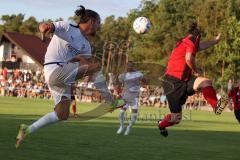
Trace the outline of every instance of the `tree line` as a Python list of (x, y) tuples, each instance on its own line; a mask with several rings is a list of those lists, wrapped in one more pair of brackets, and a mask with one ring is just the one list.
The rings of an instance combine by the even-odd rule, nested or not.
[[(225, 88), (229, 79), (236, 81), (240, 79), (240, 0), (171, 0), (142, 0), (138, 8), (130, 11), (126, 17), (120, 17), (108, 16), (102, 23), (102, 25), (96, 37), (92, 38), (93, 45), (95, 53), (101, 54), (102, 52), (104, 43), (109, 41), (118, 42), (123, 40), (127, 40), (131, 42), (131, 48), (129, 51), (129, 58), (134, 61), (141, 62), (152, 62), (161, 64), (165, 66), (172, 50), (178, 41), (186, 35), (187, 29), (190, 22), (194, 21), (198, 23), (202, 30), (202, 41), (212, 39), (220, 32), (222, 35), (222, 41), (213, 48), (197, 53), (197, 66), (201, 69), (203, 74), (213, 80), (218, 88)], [(0, 33), (4, 31), (15, 32), (19, 32), (25, 34), (38, 35), (38, 22), (34, 16), (24, 20), (24, 14), (12, 15), (2, 15), (1, 18)], [(132, 28), (132, 24), (136, 17), (143, 16), (150, 18), (152, 26), (150, 30), (147, 34), (141, 35), (136, 34)], [(79, 17), (73, 16), (68, 18), (78, 23)], [(63, 20), (60, 18), (56, 20)]]

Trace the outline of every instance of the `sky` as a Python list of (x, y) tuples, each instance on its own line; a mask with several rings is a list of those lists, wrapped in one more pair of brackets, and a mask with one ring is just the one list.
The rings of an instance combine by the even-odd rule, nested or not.
[(0, 16), (7, 14), (9, 15), (13, 14), (17, 14), (21, 13), (25, 14), (25, 19), (26, 19), (31, 16), (32, 16), (36, 17), (38, 21), (40, 21), (50, 19), (55, 20), (60, 17), (64, 18), (64, 20), (68, 20), (68, 16), (69, 17), (74, 15), (74, 11), (76, 10), (78, 5), (83, 5), (86, 9), (90, 9), (95, 11), (99, 13), (102, 19), (104, 19), (108, 16), (113, 15), (117, 17), (122, 16), (126, 16), (128, 12), (132, 9), (135, 9), (139, 7), (141, 0), (0, 0)]

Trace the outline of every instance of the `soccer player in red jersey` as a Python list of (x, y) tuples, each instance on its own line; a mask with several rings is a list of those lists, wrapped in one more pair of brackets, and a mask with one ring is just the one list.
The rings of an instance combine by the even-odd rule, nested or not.
[(158, 122), (160, 134), (166, 137), (168, 136), (168, 132), (166, 128), (167, 127), (180, 123), (182, 116), (182, 105), (184, 105), (188, 96), (195, 94), (195, 92), (200, 91), (202, 92), (207, 102), (211, 105), (213, 109), (216, 114), (220, 114), (227, 105), (227, 100), (223, 97), (219, 100), (217, 100), (216, 93), (212, 85), (212, 81), (207, 78), (201, 76), (196, 67), (195, 60), (196, 53), (199, 51), (204, 50), (217, 44), (220, 40), (221, 35), (220, 34), (213, 40), (204, 42), (200, 42), (201, 35), (200, 30), (196, 23), (191, 23), (189, 27), (187, 36), (180, 40), (172, 52), (169, 60), (167, 66), (166, 72), (164, 78), (163, 85), (164, 91), (166, 95), (171, 113), (165, 116), (164, 119)]
[(229, 99), (229, 108), (232, 108), (232, 102), (233, 104), (234, 112), (235, 116), (239, 123), (240, 123), (240, 82), (239, 80), (238, 86), (229, 91), (228, 95)]

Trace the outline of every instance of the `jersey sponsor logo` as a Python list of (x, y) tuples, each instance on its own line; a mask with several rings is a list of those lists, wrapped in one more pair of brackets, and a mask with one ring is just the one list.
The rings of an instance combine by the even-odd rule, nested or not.
[(66, 44), (66, 46), (70, 52), (74, 53), (76, 55), (80, 53), (80, 51), (76, 49), (69, 44)]
[(84, 50), (86, 47), (84, 43), (81, 48), (81, 50)]
[(73, 36), (70, 36), (72, 42), (73, 40), (74, 42), (74, 40)]

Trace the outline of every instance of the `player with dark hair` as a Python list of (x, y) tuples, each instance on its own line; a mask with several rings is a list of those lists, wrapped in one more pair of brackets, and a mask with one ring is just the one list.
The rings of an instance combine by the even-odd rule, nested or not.
[(44, 34), (48, 33), (52, 33), (54, 34), (48, 47), (45, 57), (44, 70), (45, 78), (54, 100), (55, 104), (54, 111), (45, 115), (41, 118), (29, 126), (21, 123), (17, 137), (16, 148), (20, 145), (26, 135), (31, 134), (43, 127), (63, 120), (67, 120), (69, 116), (69, 111), (71, 100), (71, 85), (77, 81), (85, 76), (94, 74), (94, 84), (97, 90), (99, 90), (106, 102), (110, 104), (114, 108), (123, 105), (123, 101), (114, 100), (111, 95), (107, 88), (106, 81), (100, 70), (101, 68), (99, 64), (95, 62), (92, 62), (92, 53), (90, 44), (87, 37), (95, 34), (100, 25), (100, 17), (98, 13), (92, 10), (86, 9), (81, 5), (80, 8), (75, 11), (75, 14), (80, 17), (80, 23), (76, 26), (73, 25), (67, 22), (62, 21), (50, 23), (41, 23), (39, 26), (39, 31)]
[(200, 42), (201, 36), (200, 29), (196, 23), (191, 23), (189, 27), (187, 36), (180, 40), (172, 52), (170, 58), (168, 62), (163, 84), (164, 92), (166, 95), (168, 101), (171, 114), (166, 115), (162, 121), (159, 121), (158, 125), (160, 130), (160, 134), (164, 136), (168, 136), (168, 132), (166, 128), (167, 127), (180, 123), (182, 116), (182, 105), (185, 104), (187, 97), (196, 93), (194, 92), (201, 91), (205, 99), (212, 107), (215, 113), (215, 114), (219, 115), (227, 105), (227, 99), (223, 97), (217, 101), (216, 92), (213, 87), (210, 79), (201, 76), (196, 67), (195, 60), (196, 53), (202, 50), (204, 50), (216, 44), (220, 41), (220, 34), (213, 40), (204, 42)]
[(232, 102), (233, 104), (233, 105), (235, 117), (238, 121), (240, 124), (240, 80), (238, 83), (238, 86), (233, 88), (233, 89), (230, 90), (228, 94), (229, 100), (229, 108), (232, 108)]

